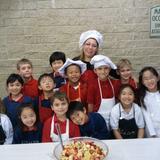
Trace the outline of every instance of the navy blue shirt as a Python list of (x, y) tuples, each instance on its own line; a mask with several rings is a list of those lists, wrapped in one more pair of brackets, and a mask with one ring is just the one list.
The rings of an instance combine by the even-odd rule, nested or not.
[(41, 123), (38, 123), (37, 126), (36, 130), (30, 131), (24, 131), (19, 127), (17, 126), (15, 129), (13, 137), (13, 144), (17, 144), (32, 143), (40, 143), (42, 138), (42, 127)]
[(15, 101), (13, 100), (8, 96), (4, 98), (3, 101), (6, 111), (7, 116), (9, 117), (13, 126), (14, 129), (17, 124), (18, 120), (17, 110), (19, 106), (23, 103), (33, 103), (32, 99), (31, 98), (27, 96), (23, 96), (20, 101)]
[(110, 135), (106, 125), (106, 123), (103, 117), (98, 113), (93, 112), (88, 114), (89, 119), (87, 123), (83, 125), (81, 125), (79, 126), (81, 134), (81, 136), (85, 136), (99, 139), (109, 139)]
[(54, 76), (54, 73), (50, 73), (50, 74), (54, 80), (55, 84), (55, 89), (58, 89), (59, 88), (66, 83), (66, 79), (63, 77), (59, 75), (58, 76)]

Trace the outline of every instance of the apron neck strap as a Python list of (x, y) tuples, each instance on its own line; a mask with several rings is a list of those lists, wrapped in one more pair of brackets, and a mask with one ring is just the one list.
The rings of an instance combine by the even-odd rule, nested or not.
[[(80, 81), (78, 84), (78, 98), (81, 99), (81, 94), (80, 85)], [(68, 81), (67, 86), (67, 96), (70, 100), (70, 98), (69, 95), (70, 97), (69, 90), (70, 85)]]
[[(98, 79), (98, 85), (100, 93), (101, 100), (103, 98), (102, 94), (102, 90), (99, 78)], [(108, 80), (110, 85), (112, 89), (113, 95), (114, 98), (115, 96), (115, 94), (113, 86), (111, 81), (109, 77), (107, 80)]]

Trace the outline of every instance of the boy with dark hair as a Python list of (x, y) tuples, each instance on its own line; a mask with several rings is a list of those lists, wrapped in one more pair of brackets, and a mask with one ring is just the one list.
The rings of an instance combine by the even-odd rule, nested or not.
[(32, 73), (33, 75), (33, 66), (31, 61), (27, 59), (24, 58), (20, 60), (17, 63), (17, 68), (18, 74), (22, 77), (24, 81), (24, 85), (23, 86), (22, 91), (24, 95), (29, 96), (33, 99), (37, 96), (38, 96), (38, 83), (36, 79), (34, 79)]
[(59, 68), (65, 63), (66, 59), (65, 53), (58, 51), (54, 52), (53, 52), (49, 58), (49, 62), (51, 66), (52, 70), (52, 74), (51, 72), (50, 74), (53, 78), (55, 82), (56, 86), (55, 84), (55, 90), (58, 90), (62, 85), (66, 83), (65, 78), (61, 75), (60, 74), (58, 71)]
[(103, 139), (109, 139), (109, 135), (110, 135), (107, 128), (104, 118), (98, 113), (94, 112), (90, 113), (87, 113), (86, 109), (81, 102), (77, 101), (73, 101), (71, 102), (70, 102), (67, 113), (67, 117), (71, 119), (75, 124), (79, 125), (80, 130), (81, 134), (81, 136), (94, 137), (92, 138)]
[(11, 73), (7, 79), (6, 84), (7, 90), (9, 95), (3, 99), (3, 101), (6, 111), (7, 116), (9, 117), (12, 123), (13, 127), (14, 128), (17, 124), (18, 117), (17, 114), (17, 108), (19, 108), (19, 107), (22, 103), (26, 103), (28, 102), (32, 103), (32, 99), (29, 97), (24, 95), (21, 91), (23, 87), (24, 82), (22, 78), (19, 74), (15, 74), (13, 73), (12, 75)]
[(41, 92), (41, 94), (36, 98), (35, 102), (36, 102), (35, 106), (39, 106), (38, 107), (39, 116), (41, 123), (43, 123), (49, 118), (53, 115), (53, 110), (52, 112), (51, 106), (50, 97), (52, 97), (54, 93), (53, 91), (55, 84), (54, 80), (53, 80), (51, 75), (47, 73), (45, 73), (41, 75), (40, 76), (38, 80), (38, 87)]

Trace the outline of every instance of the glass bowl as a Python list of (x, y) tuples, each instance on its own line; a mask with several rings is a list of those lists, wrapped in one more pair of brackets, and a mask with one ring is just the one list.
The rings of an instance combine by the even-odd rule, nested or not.
[[(74, 142), (80, 141), (81, 142), (88, 142), (86, 143), (90, 142), (88, 143), (92, 142), (91, 143), (93, 142), (96, 146), (100, 147), (105, 155), (104, 158), (99, 159), (102, 160), (106, 160), (106, 159), (108, 155), (109, 150), (107, 144), (105, 144), (102, 140), (94, 139), (96, 138), (84, 137), (75, 137), (77, 138), (72, 138), (68, 140), (63, 142), (64, 146), (70, 144)], [(58, 160), (61, 160), (62, 148), (60, 144), (60, 143), (58, 144), (54, 147), (53, 156), (55, 158)], [(81, 160), (92, 160), (90, 159), (82, 158)], [(72, 159), (74, 160), (74, 158)]]

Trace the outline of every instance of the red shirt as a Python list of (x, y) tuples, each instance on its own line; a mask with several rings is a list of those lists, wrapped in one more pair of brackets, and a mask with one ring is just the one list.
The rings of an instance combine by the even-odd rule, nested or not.
[(28, 96), (32, 98), (33, 99), (38, 96), (38, 81), (32, 78), (32, 79), (24, 83), (22, 90), (22, 93), (26, 96)]
[(79, 83), (80, 87), (79, 89), (79, 86), (76, 90), (73, 86), (69, 85), (69, 82), (66, 83), (66, 84), (60, 87), (60, 91), (63, 92), (65, 92), (67, 95), (70, 101), (72, 101), (80, 99), (80, 100), (85, 106), (87, 103), (87, 89), (88, 91), (87, 85), (86, 83), (82, 83), (82, 82)]
[(81, 76), (81, 81), (87, 83), (88, 84), (95, 79), (97, 79), (97, 76), (93, 70), (86, 70)]
[(52, 109), (51, 108), (51, 103), (49, 99), (44, 99), (44, 95), (42, 93), (41, 97), (40, 95), (38, 99), (39, 103), (38, 101), (39, 107), (38, 106), (39, 110), (39, 114), (40, 122), (43, 123), (49, 118), (52, 117), (53, 113)]
[[(134, 79), (130, 78), (129, 81), (128, 85), (129, 84), (130, 85), (135, 89), (137, 89), (137, 84)], [(117, 89), (117, 94), (119, 94), (119, 92), (121, 85), (122, 85), (121, 80), (117, 80), (118, 90)]]
[[(54, 117), (49, 118), (45, 123), (44, 123), (42, 135), (42, 142), (52, 142), (52, 139), (50, 137), (51, 126), (52, 118)], [(73, 122), (69, 120), (69, 138), (77, 137), (81, 136), (80, 135), (79, 127), (73, 123)], [(55, 114), (54, 120), (54, 124), (56, 124), (58, 122), (60, 126), (60, 129), (62, 134), (66, 132), (66, 122), (68, 121), (64, 121), (64, 122), (58, 120)], [(56, 127), (54, 127), (54, 133), (57, 134)]]
[[(88, 91), (87, 100), (88, 104), (93, 104), (94, 108), (93, 106), (93, 111), (96, 112), (98, 111), (101, 101), (100, 91), (99, 88), (98, 83), (98, 79), (96, 79), (91, 82), (93, 83), (90, 83), (88, 87)], [(118, 87), (117, 80), (110, 79), (111, 82), (113, 86), (114, 92), (113, 94), (112, 88), (108, 80), (104, 81), (100, 81), (101, 88), (102, 92), (102, 97), (105, 98), (112, 98), (113, 96), (117, 97), (117, 91)], [(114, 94), (115, 92), (115, 96)]]

